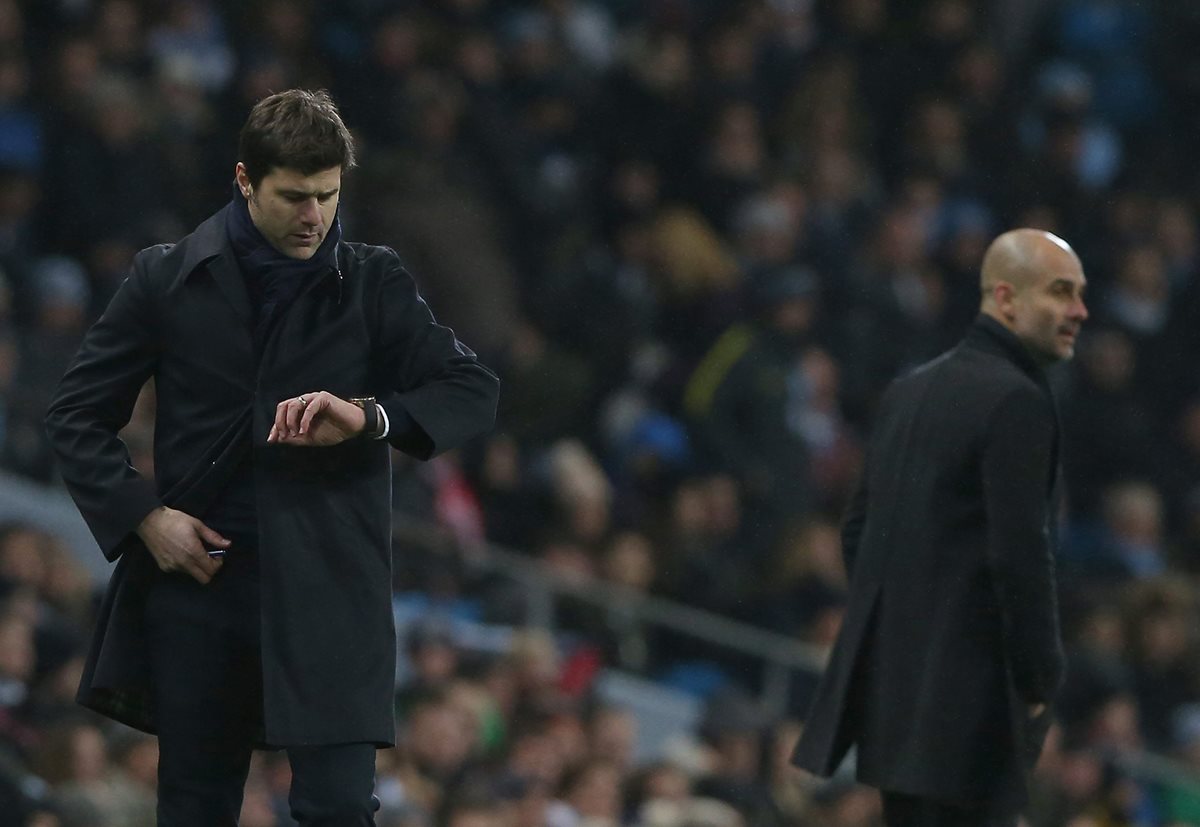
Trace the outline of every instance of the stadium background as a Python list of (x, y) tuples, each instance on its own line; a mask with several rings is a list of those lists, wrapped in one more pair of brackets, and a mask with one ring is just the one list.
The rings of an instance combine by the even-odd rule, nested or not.
[[(1032, 827), (1200, 824), (1195, 786), (1131, 769), (1121, 756), (1160, 756), (1200, 774), (1200, 683), (1196, 576), (1200, 569), (1200, 271), (1195, 144), (1200, 134), (1200, 6), (1169, 0), (606, 0), (0, 0), (0, 456), (6, 492), (31, 483), (60, 495), (39, 423), (58, 377), (140, 246), (176, 239), (229, 198), (237, 130), (254, 100), (288, 86), (328, 87), (360, 142), (361, 166), (347, 178), (341, 213), (349, 238), (395, 246), (434, 308), (504, 379), (498, 426), (490, 438), (422, 467), (396, 457), (397, 613), (405, 658), (397, 692), (401, 749), (380, 755), (381, 825), (477, 827), (683, 827), (867, 827), (878, 819), (876, 798), (843, 779), (820, 784), (785, 767), (812, 683), (797, 677), (782, 710), (757, 703), (764, 687), (742, 657), (580, 600), (557, 602), (554, 635), (523, 626), (531, 595), (485, 566), (492, 542), (518, 552), (559, 583), (615, 583), (761, 627), (820, 648), (833, 639), (843, 598), (836, 525), (880, 391), (890, 378), (952, 344), (974, 316), (981, 251), (994, 233), (1019, 224), (1057, 231), (1079, 251), (1089, 278), (1089, 321), (1075, 362), (1054, 372), (1065, 426), (1066, 489), (1059, 556), (1071, 671), (1035, 790)], [(152, 824), (154, 741), (84, 714), (70, 703), (98, 586), (66, 534), (9, 510), (0, 548), (0, 824), (114, 827)], [(649, 763), (635, 750), (636, 716), (588, 691), (606, 666), (650, 679), (702, 705), (693, 739), (673, 740)], [(286, 825), (286, 760), (264, 754), (252, 770), (243, 825)], [(145, 394), (126, 436), (139, 467), (151, 472), (152, 393)]]

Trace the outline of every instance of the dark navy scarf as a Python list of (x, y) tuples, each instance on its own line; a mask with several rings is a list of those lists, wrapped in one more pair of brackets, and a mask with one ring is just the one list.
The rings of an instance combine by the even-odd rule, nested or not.
[(337, 212), (324, 239), (312, 257), (306, 260), (288, 257), (271, 245), (254, 224), (249, 212), (247, 200), (235, 185), (226, 225), (231, 246), (245, 279), (255, 317), (255, 348), (260, 351), (272, 326), (310, 280), (337, 268), (336, 250), (343, 234)]

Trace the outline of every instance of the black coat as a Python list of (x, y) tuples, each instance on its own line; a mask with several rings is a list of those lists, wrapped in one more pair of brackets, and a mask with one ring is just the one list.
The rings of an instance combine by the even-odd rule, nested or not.
[[(68, 488), (106, 557), (118, 562), (107, 589), (79, 695), (79, 702), (136, 727), (155, 731), (142, 616), (145, 594), (159, 571), (133, 530), (160, 503), (200, 516), (247, 451), (251, 451), (259, 529), (265, 741), (279, 745), (361, 742), (392, 743), (395, 644), (391, 605), (390, 444), (426, 459), (491, 428), (499, 381), (450, 330), (437, 324), (393, 250), (346, 242), (337, 246), (337, 267), (312, 279), (279, 320), (257, 361), (253, 354), (250, 300), (227, 238), (224, 209), (179, 243), (144, 249), (102, 317), (91, 327), (48, 412), (47, 425)], [(266, 443), (278, 401), (321, 389), (344, 398), (376, 396), (393, 422), (415, 421), (419, 428), (398, 428), (384, 442), (358, 437), (332, 447), (310, 448)], [(153, 376), (156, 390), (155, 481), (149, 482), (133, 468), (119, 434), (145, 381)]]
[(858, 746), (858, 779), (880, 789), (950, 801), (1020, 806), (1026, 796), (1026, 773), (1044, 737), (1046, 717), (1030, 722), (1027, 705), (1051, 701), (1062, 679), (1063, 658), (1057, 614), (1050, 522), (1053, 487), (1057, 478), (1058, 428), (1054, 405), (1043, 372), (1013, 334), (988, 316), (982, 316), (956, 348), (892, 384), (881, 403), (862, 483), (847, 516), (842, 538), (851, 591), (846, 616), (793, 760), (800, 766), (824, 776), (835, 771), (852, 743)]

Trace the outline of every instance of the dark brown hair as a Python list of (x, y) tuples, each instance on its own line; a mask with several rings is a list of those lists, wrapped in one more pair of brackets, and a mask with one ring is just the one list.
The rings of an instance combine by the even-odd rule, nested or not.
[(343, 122), (336, 106), (327, 92), (293, 89), (268, 96), (255, 105), (241, 131), (239, 141), (239, 160), (245, 167), (252, 184), (256, 186), (275, 168), (288, 168), (309, 175), (338, 166), (345, 172), (355, 165), (353, 138)]

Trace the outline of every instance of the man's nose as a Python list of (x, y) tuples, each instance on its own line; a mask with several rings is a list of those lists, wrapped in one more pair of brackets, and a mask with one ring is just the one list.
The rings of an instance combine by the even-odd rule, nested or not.
[(1089, 312), (1082, 297), (1076, 299), (1075, 305), (1072, 309), (1072, 316), (1082, 322), (1086, 320), (1089, 316)]
[(319, 225), (321, 220), (319, 207), (316, 198), (306, 200), (301, 206), (300, 211), (300, 218), (303, 223), (308, 226), (315, 226)]

